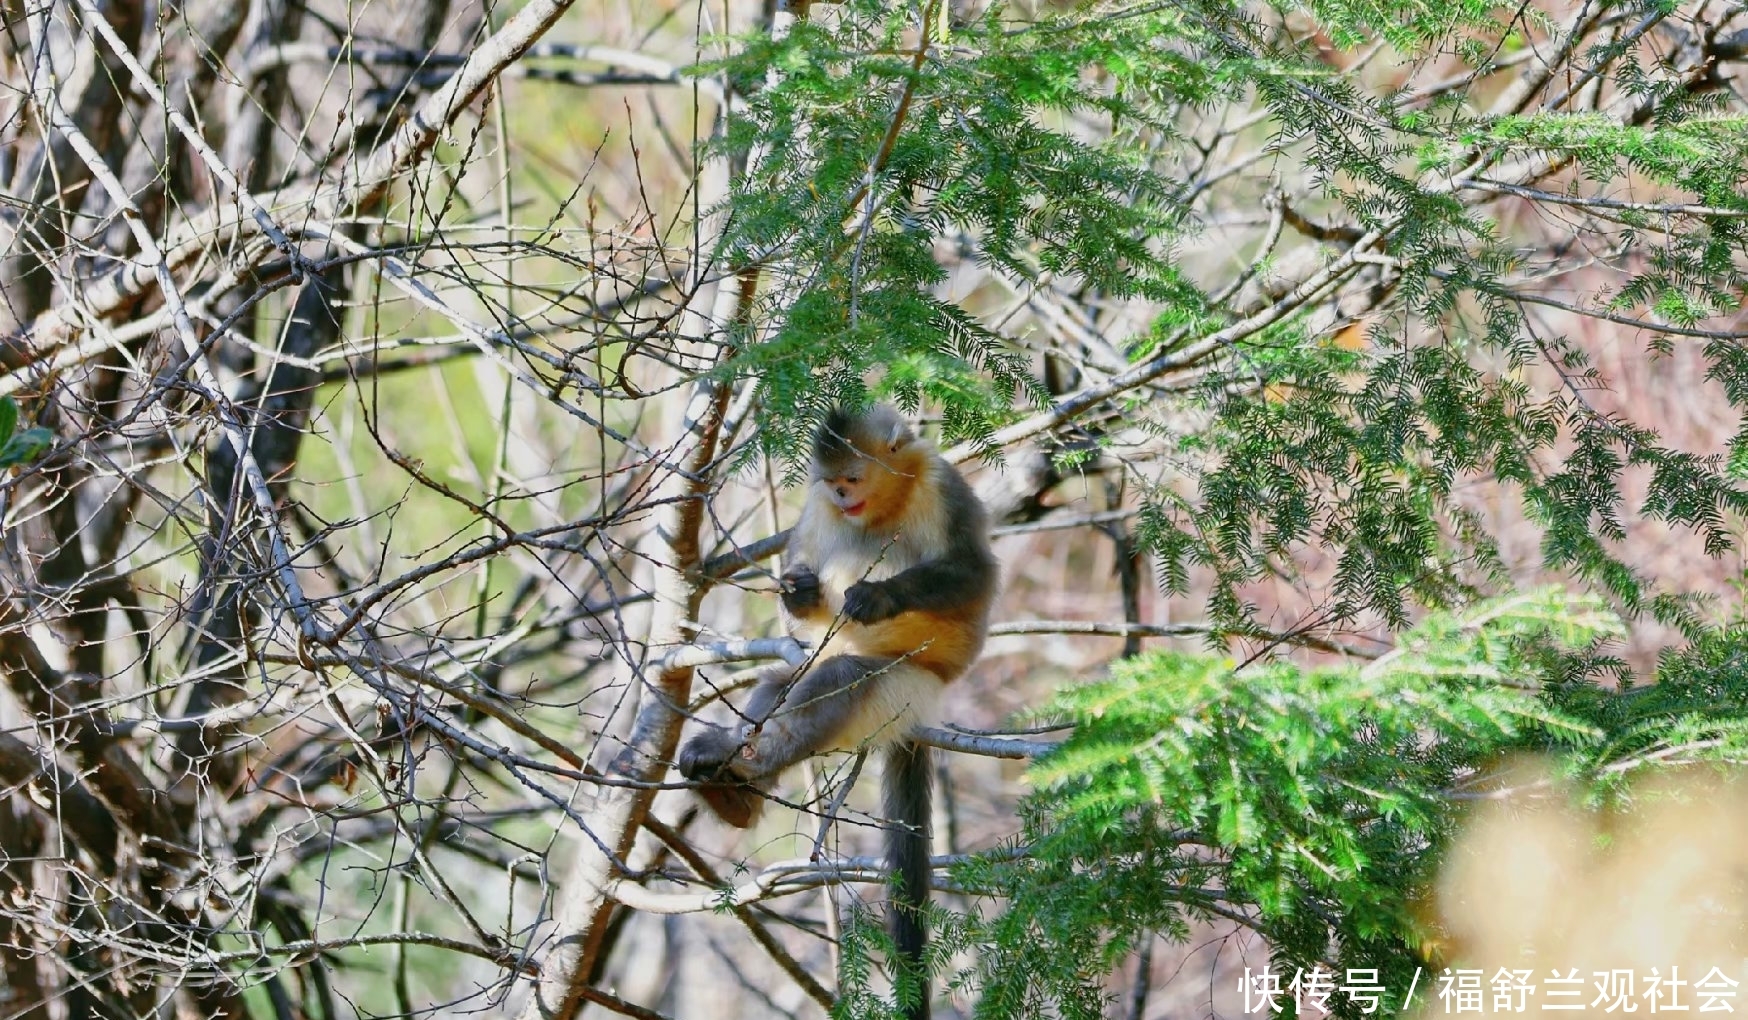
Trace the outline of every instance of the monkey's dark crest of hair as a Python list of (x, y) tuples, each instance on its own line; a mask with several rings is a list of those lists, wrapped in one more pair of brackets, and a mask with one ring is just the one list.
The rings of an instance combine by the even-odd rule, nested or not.
[(930, 976), (922, 958), (927, 944), (927, 913), (932, 872), (930, 856), (932, 764), (929, 746), (913, 741), (905, 741), (891, 745), (886, 751), (884, 805), (887, 818), (887, 860), (893, 869), (895, 886), (889, 906), (889, 927), (895, 946), (898, 965), (909, 976), (914, 998), (902, 1006), (905, 1020), (928, 1020), (930, 1013)]
[(858, 421), (855, 412), (839, 405), (829, 412), (815, 433), (813, 445), (813, 460), (815, 464), (829, 464), (843, 461), (857, 454), (849, 438)]
[(908, 440), (914, 436), (908, 424), (892, 409), (885, 405), (874, 405), (860, 411), (840, 405), (832, 409), (822, 421), (815, 433), (812, 452), (814, 465), (838, 466), (872, 452), (859, 449), (856, 442), (877, 438), (879, 442), (891, 442), (901, 436)]

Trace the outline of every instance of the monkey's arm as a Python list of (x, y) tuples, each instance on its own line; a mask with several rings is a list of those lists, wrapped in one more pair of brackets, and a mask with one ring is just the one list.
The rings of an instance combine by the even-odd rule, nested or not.
[(784, 560), (784, 570), (779, 580), (781, 600), (785, 609), (794, 619), (806, 622), (815, 622), (826, 619), (830, 615), (815, 567), (822, 560), (818, 535), (820, 511), (811, 497), (792, 531), (788, 554)]
[(985, 604), (993, 597), (997, 581), (997, 565), (989, 544), (989, 526), (986, 511), (960, 475), (941, 461), (918, 485), (912, 501), (933, 502), (946, 523), (943, 555), (923, 561), (883, 581), (855, 583), (845, 592), (843, 615), (859, 624), (874, 624), (909, 611), (946, 614)]
[(921, 563), (885, 580), (860, 582), (850, 587), (845, 596), (843, 612), (847, 618), (862, 624), (876, 623), (910, 611), (941, 613), (959, 609), (992, 596), (995, 586), (996, 566), (990, 552), (975, 542), (962, 542), (946, 556)]

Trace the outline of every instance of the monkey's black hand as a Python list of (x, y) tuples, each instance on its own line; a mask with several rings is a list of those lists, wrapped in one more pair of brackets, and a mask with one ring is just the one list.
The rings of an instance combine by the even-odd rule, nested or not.
[(792, 614), (801, 614), (818, 606), (822, 599), (820, 583), (816, 574), (808, 566), (792, 566), (781, 576), (781, 596), (785, 608)]
[(858, 582), (846, 591), (843, 612), (847, 618), (858, 623), (871, 624), (898, 616), (899, 608), (895, 600), (885, 587), (876, 582)]
[(745, 778), (735, 773), (734, 766), (741, 756), (744, 740), (738, 733), (718, 726), (709, 726), (693, 736), (681, 749), (678, 762), (679, 769), (688, 779), (707, 782), (734, 782)]

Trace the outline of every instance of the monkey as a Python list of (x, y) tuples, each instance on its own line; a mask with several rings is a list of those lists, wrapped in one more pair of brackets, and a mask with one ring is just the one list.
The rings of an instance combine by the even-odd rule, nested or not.
[(749, 827), (780, 772), (816, 752), (884, 746), (884, 801), (889, 819), (887, 854), (898, 883), (889, 920), (901, 963), (923, 982), (921, 1005), (906, 1013), (908, 1020), (926, 1020), (930, 1008), (921, 956), (926, 940), (924, 917), (929, 890), (931, 766), (928, 748), (910, 738), (911, 727), (931, 720), (942, 688), (966, 672), (984, 645), (998, 580), (986, 509), (963, 477), (889, 405), (860, 410), (837, 407), (826, 416), (814, 437), (810, 488), (801, 516), (792, 530), (779, 590), (793, 633), (816, 648), (808, 665), (770, 667), (761, 673), (737, 728), (708, 725), (683, 746), (677, 763), (715, 812), (732, 826)]

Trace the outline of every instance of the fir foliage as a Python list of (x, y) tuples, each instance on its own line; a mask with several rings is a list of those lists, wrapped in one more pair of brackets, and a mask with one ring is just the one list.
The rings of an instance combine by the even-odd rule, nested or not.
[(1457, 820), (1448, 795), (1486, 759), (1511, 749), (1584, 754), (1608, 744), (1604, 731), (1550, 693), (1597, 644), (1622, 630), (1598, 601), (1549, 590), (1488, 605), (1463, 616), (1437, 615), (1403, 636), (1398, 652), (1366, 666), (1308, 669), (1277, 663), (1242, 669), (1215, 657), (1156, 652), (1114, 664), (1109, 680), (1062, 692), (1049, 710), (1076, 723), (1071, 739), (1030, 772), (1038, 792), (1026, 803), (1023, 855), (966, 865), (955, 877), (1006, 896), (1011, 903), (984, 926), (979, 1017), (1102, 1017), (1104, 975), (1153, 932), (1184, 939), (1196, 920), (1239, 919), (1269, 940), (1276, 970), (1375, 968), (1398, 997), (1408, 988), (1425, 928), (1412, 908)]
[[(1152, 172), (1125, 136), (1095, 144), (1047, 126), (1056, 117), (1090, 111), (1162, 130), (1160, 99), (1208, 95), (1204, 70), (1151, 45), (1179, 24), (1169, 11), (1140, 14), (1106, 24), (1077, 18), (1069, 36), (1049, 22), (1016, 33), (994, 16), (955, 30), (949, 43), (934, 39), (920, 62), (904, 32), (916, 24), (914, 10), (870, 0), (854, 0), (827, 29), (803, 21), (781, 39), (760, 38), (728, 62), (703, 68), (748, 85), (747, 113), (721, 144), (750, 161), (748, 173), (736, 184), (723, 256), (732, 267), (767, 267), (785, 304), (773, 310), (775, 335), (747, 349), (732, 370), (756, 375), (776, 426), (766, 436), (768, 452), (793, 456), (803, 426), (833, 401), (866, 399), (864, 379), (874, 376), (879, 393), (912, 407), (922, 399), (947, 410), (947, 439), (981, 441), (1012, 408), (1044, 399), (1028, 360), (962, 311), (927, 294), (943, 278), (934, 245), (966, 246), (974, 258), (1024, 283), (1047, 273), (1080, 279), (1116, 295), (1143, 295), (1167, 305), (1203, 309), (1207, 300), (1170, 261), (1167, 245), (1182, 224), (1173, 182)], [(1114, 91), (1088, 82), (1086, 69), (1116, 64), (1132, 71)]]

